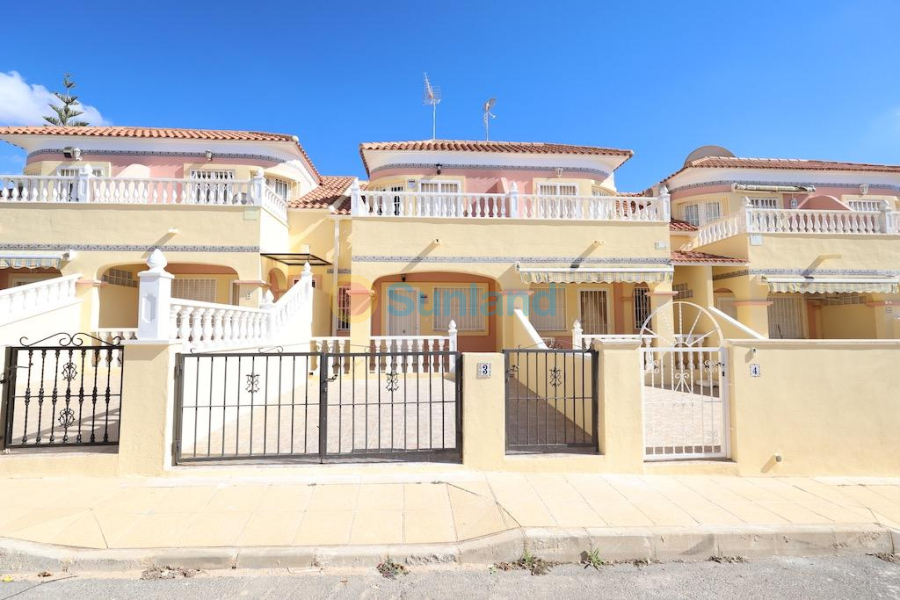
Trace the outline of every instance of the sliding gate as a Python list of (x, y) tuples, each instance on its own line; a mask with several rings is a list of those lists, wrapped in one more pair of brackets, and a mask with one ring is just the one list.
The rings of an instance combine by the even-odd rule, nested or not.
[(270, 353), (203, 353), (178, 355), (176, 371), (176, 402), (174, 454), (177, 464), (199, 461), (328, 462), (345, 460), (461, 462), (461, 359), (457, 352), (313, 353), (274, 352)]

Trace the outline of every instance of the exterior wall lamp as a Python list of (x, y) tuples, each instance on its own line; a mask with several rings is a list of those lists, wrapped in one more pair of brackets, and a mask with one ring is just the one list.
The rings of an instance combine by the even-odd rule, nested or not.
[(213, 152), (209, 150), (206, 150), (205, 153), (206, 158), (208, 162), (211, 162), (213, 159)]
[(442, 164), (437, 164), (435, 165), (436, 169), (436, 174), (439, 175), (441, 174), (442, 170)]

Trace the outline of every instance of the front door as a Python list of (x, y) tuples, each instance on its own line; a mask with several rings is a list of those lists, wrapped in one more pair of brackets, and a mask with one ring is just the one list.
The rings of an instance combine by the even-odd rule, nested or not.
[(420, 321), (419, 306), (420, 293), (418, 288), (396, 287), (391, 286), (388, 291), (387, 314), (387, 335), (402, 337), (415, 336), (419, 335), (419, 325)]

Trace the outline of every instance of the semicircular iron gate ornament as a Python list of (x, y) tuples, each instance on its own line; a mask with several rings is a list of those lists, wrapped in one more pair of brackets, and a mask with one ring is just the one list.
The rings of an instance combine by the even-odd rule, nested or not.
[(721, 329), (715, 317), (707, 309), (689, 302), (677, 301), (660, 306), (650, 314), (641, 327), (642, 396), (644, 419), (644, 448), (646, 460), (661, 460), (703, 458), (727, 458), (729, 453), (726, 350)]

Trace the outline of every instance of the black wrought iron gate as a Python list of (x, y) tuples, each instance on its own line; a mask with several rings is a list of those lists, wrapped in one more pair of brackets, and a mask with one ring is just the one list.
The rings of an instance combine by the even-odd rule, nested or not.
[(0, 446), (5, 449), (40, 449), (93, 446), (116, 446), (119, 440), (124, 364), (123, 359), (124, 347), (118, 343), (109, 343), (84, 333), (70, 334), (60, 333), (30, 344), (23, 338), (20, 346), (7, 347), (0, 378), (4, 391), (0, 408), (0, 417), (4, 421)]
[(345, 353), (312, 353), (272, 352), (268, 353), (203, 353), (178, 355), (176, 369), (176, 401), (174, 455), (178, 464), (199, 461), (309, 462), (354, 461), (427, 461), (460, 462), (462, 441), (461, 354), (454, 352)]
[(599, 418), (597, 377), (599, 356), (595, 350), (569, 349), (504, 349), (506, 372), (506, 453), (572, 452), (587, 453), (598, 452), (598, 422)]

